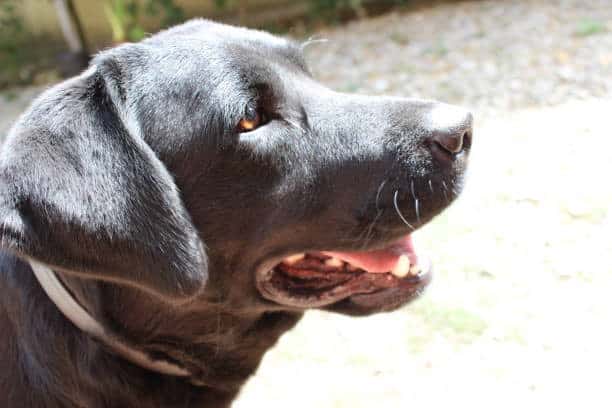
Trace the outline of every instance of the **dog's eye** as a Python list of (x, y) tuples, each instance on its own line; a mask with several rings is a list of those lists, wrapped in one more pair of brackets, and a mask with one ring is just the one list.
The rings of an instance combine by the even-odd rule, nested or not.
[(245, 115), (239, 122), (237, 127), (239, 132), (244, 133), (252, 131), (256, 129), (264, 123), (265, 119), (263, 114), (253, 107), (247, 107)]

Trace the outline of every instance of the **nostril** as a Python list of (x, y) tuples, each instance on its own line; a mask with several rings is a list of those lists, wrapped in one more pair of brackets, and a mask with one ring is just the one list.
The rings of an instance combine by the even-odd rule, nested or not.
[(469, 130), (465, 132), (463, 136), (463, 149), (469, 149), (471, 148), (472, 140), (472, 132), (473, 131)]
[(470, 148), (472, 142), (473, 118), (471, 113), (461, 108), (452, 105), (444, 104), (435, 104), (429, 113), (425, 124), (428, 131), (427, 140), (430, 147), (438, 158), (443, 159), (448, 158), (448, 155), (455, 156)]
[(438, 132), (433, 138), (436, 144), (438, 145), (449, 153), (453, 154), (457, 154), (461, 152), (464, 148), (465, 143), (469, 138), (469, 131), (462, 131), (456, 132)]

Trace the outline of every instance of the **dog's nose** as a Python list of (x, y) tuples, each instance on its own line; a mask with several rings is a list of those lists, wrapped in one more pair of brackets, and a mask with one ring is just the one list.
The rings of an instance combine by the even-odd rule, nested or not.
[(441, 104), (433, 108), (429, 114), (428, 129), (429, 136), (428, 138), (434, 148), (441, 149), (444, 153), (452, 155), (458, 154), (467, 149), (471, 146), (471, 142), (473, 130), (473, 118), (470, 112), (461, 108), (450, 105)]

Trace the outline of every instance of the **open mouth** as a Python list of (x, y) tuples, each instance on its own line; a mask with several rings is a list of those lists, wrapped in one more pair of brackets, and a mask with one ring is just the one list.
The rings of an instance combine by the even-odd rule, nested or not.
[(294, 254), (283, 259), (273, 267), (261, 269), (257, 277), (257, 285), (262, 295), (267, 299), (284, 305), (301, 308), (324, 307), (348, 299), (357, 304), (365, 307), (392, 303), (397, 306), (417, 297), (431, 280), (431, 263), (425, 258), (417, 256), (411, 235), (409, 235), (381, 249), (357, 252), (342, 252), (332, 251), (310, 252)]

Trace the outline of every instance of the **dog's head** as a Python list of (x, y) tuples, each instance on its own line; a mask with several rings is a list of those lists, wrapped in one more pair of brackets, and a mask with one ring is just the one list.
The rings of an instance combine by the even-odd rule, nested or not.
[(471, 143), (471, 115), (458, 108), (429, 101), (341, 94), (325, 88), (310, 75), (299, 45), (264, 33), (202, 21), (194, 21), (156, 35), (140, 43), (123, 45), (97, 55), (88, 71), (45, 92), (13, 128), (0, 155), (0, 217), (2, 246), (25, 258), (37, 260), (65, 273), (137, 287), (165, 300), (178, 302), (209, 294), (241, 304), (273, 309), (324, 307), (350, 313), (364, 313), (395, 308), (417, 295), (429, 280), (429, 268), (415, 251), (409, 234), (439, 214), (459, 193)]

